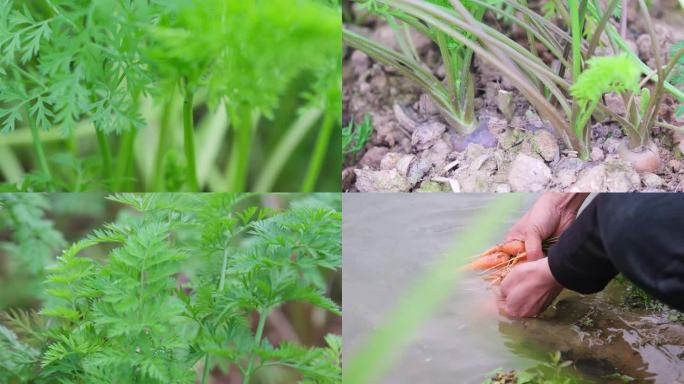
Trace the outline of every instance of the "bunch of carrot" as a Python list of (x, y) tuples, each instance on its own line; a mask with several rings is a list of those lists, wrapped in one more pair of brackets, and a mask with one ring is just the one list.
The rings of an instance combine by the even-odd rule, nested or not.
[[(502, 244), (498, 244), (474, 257), (476, 258), (463, 268), (467, 271), (481, 271), (481, 275), (485, 280), (490, 281), (494, 284), (500, 283), (503, 279), (514, 266), (520, 263), (528, 261), (527, 254), (524, 241), (518, 240), (511, 240)], [(553, 237), (542, 241), (542, 248), (545, 253), (558, 239), (558, 237)]]

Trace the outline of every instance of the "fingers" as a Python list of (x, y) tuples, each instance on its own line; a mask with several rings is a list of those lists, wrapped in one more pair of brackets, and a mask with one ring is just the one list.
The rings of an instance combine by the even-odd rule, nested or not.
[(543, 258), (542, 244), (542, 240), (537, 228), (533, 226), (529, 228), (525, 233), (525, 239), (524, 239), (527, 256), (530, 261), (534, 261)]

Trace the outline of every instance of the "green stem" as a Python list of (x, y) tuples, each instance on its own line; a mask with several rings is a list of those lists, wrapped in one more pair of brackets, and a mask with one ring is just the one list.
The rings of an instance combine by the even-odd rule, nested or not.
[(271, 153), (267, 161), (261, 171), (252, 189), (253, 192), (268, 192), (272, 190), (273, 186), (280, 175), (283, 167), (291, 156), (314, 125), (319, 120), (323, 113), (321, 109), (316, 107), (306, 109), (292, 125), (277, 146)]
[(228, 176), (228, 191), (233, 192), (242, 192), (246, 189), (249, 166), (250, 155), (252, 143), (252, 125), (251, 110), (248, 108), (243, 108), (242, 115), (238, 117), (236, 112), (231, 114), (232, 125), (236, 129), (233, 138)]
[(127, 176), (132, 164), (132, 153), (135, 134), (134, 128), (133, 128), (122, 135), (122, 141), (118, 156), (118, 160), (114, 180), (113, 192), (122, 191), (122, 187), (128, 183)]
[(583, 160), (587, 160), (589, 155), (588, 147), (589, 135), (589, 130), (586, 126), (593, 113), (597, 106), (600, 99), (596, 99), (591, 102), (587, 109), (579, 113), (579, 117), (576, 126), (576, 133), (580, 141), (580, 150), (579, 157)]
[(220, 281), (219, 288), (219, 292), (222, 292), (224, 288), (225, 282), (226, 269), (227, 265), (228, 253), (228, 246), (227, 244), (224, 250), (223, 261)]
[(196, 163), (194, 138), (193, 115), (192, 116), (194, 93), (190, 86), (186, 84), (183, 108), (184, 141), (184, 147), (185, 151), (187, 172), (186, 177), (191, 191), (195, 192), (199, 192), (199, 187), (196, 174)]
[(52, 184), (52, 175), (45, 154), (43, 145), (40, 136), (39, 128), (37, 126), (35, 122), (27, 111), (26, 113), (32, 136), (34, 147), (39, 165), (42, 171), (49, 178), (50, 191), (54, 190), (53, 189)]
[(101, 130), (95, 127), (99, 149), (102, 159), (102, 172), (103, 182), (106, 186), (111, 182), (111, 178), (112, 160), (111, 154), (107, 140), (106, 134)]
[(164, 171), (163, 166), (164, 156), (169, 149), (169, 130), (170, 124), (169, 124), (173, 100), (169, 99), (164, 105), (162, 109), (162, 115), (160, 119), (160, 127), (158, 143), (155, 159), (154, 172), (153, 191), (160, 192), (164, 192)]
[(208, 353), (205, 357), (203, 372), (202, 380), (201, 384), (206, 384), (208, 379), (209, 370), (210, 362), (210, 357)]
[(572, 50), (572, 54), (573, 58), (572, 62), (573, 70), (572, 75), (573, 81), (576, 81), (581, 72), (581, 36), (580, 21), (579, 8), (576, 0), (568, 0), (568, 6), (570, 11), (571, 17)]
[(308, 170), (301, 188), (302, 192), (312, 192), (316, 184), (323, 164), (335, 123), (335, 115), (333, 111), (328, 111), (325, 116), (323, 122), (316, 144)]
[[(259, 320), (255, 337), (255, 348), (259, 347), (263, 333), (265, 322), (267, 315), (265, 312), (259, 311)], [(256, 356), (255, 352), (252, 352), (245, 372), (243, 380), (243, 384), (249, 384), (253, 371), (253, 367)]]

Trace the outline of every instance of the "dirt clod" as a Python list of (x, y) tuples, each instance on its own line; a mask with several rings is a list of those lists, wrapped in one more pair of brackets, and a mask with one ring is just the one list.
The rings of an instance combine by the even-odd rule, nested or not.
[(529, 156), (521, 153), (517, 155), (512, 164), (508, 179), (510, 185), (513, 191), (524, 191), (535, 192), (542, 191), (548, 184), (551, 178), (551, 172), (547, 165), (541, 160)]
[(381, 162), (384, 157), (389, 151), (389, 149), (385, 147), (371, 147), (363, 156), (359, 162), (360, 167), (367, 167), (376, 169), (380, 167)]
[(560, 152), (559, 146), (555, 136), (546, 130), (539, 130), (534, 133), (531, 139), (532, 149), (538, 154), (547, 162), (558, 160)]
[(647, 173), (642, 176), (642, 180), (645, 186), (649, 188), (661, 188), (664, 183), (663, 179), (659, 176), (655, 174), (651, 173)]
[(446, 130), (446, 125), (436, 122), (431, 122), (429, 123), (423, 124), (416, 126), (411, 139), (411, 143), (413, 147), (420, 151), (423, 151), (433, 146)]
[(411, 189), (411, 185), (406, 178), (400, 175), (395, 169), (389, 170), (374, 171), (367, 169), (356, 169), (354, 171), (356, 175), (356, 186), (359, 192), (406, 192)]

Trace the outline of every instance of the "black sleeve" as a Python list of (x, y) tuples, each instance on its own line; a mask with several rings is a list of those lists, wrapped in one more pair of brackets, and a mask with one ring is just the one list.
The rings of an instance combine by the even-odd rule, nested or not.
[(548, 254), (551, 271), (560, 284), (569, 289), (582, 293), (593, 293), (601, 290), (619, 272), (650, 294), (669, 305), (680, 310), (684, 310), (684, 194), (601, 194), (593, 200), (550, 250)]

